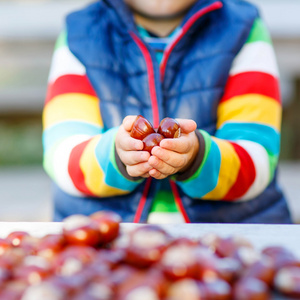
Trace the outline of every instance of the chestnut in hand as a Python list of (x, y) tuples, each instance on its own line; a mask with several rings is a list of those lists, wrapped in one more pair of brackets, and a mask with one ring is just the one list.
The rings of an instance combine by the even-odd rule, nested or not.
[(159, 145), (159, 144), (164, 138), (161, 134), (157, 133), (154, 133), (150, 134), (143, 139), (144, 146), (143, 150), (146, 151), (147, 151), (151, 154), (152, 148)]
[(161, 121), (157, 132), (164, 136), (166, 138), (177, 138), (180, 136), (181, 130), (179, 123), (174, 119), (172, 118), (166, 117)]
[(130, 134), (130, 136), (136, 139), (142, 140), (147, 136), (150, 134), (155, 133), (155, 131), (152, 125), (147, 119), (140, 115), (138, 115), (135, 120), (132, 127)]

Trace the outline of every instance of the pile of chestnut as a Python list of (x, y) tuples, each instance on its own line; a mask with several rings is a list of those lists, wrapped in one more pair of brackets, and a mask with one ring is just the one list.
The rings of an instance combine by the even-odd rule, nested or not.
[(249, 241), (241, 237), (232, 236), (224, 238), (212, 233), (195, 239), (184, 237), (173, 237), (160, 226), (152, 225), (140, 225), (126, 231), (125, 226), (120, 226), (121, 218), (113, 212), (101, 211), (88, 216), (74, 215), (64, 219), (60, 233), (36, 237), (22, 231), (11, 232), (6, 238), (0, 239), (0, 299), (11, 300), (210, 300), (252, 300), (277, 299), (278, 295), (283, 295), (284, 299), (291, 297), (300, 298), (300, 261), (288, 250), (283, 247), (271, 246), (258, 252)]
[(159, 145), (160, 141), (165, 138), (177, 138), (180, 136), (181, 130), (179, 123), (175, 119), (167, 117), (162, 120), (159, 125), (157, 132), (152, 125), (147, 119), (140, 115), (138, 115), (135, 120), (132, 127), (130, 134), (132, 138), (138, 139), (143, 141), (144, 145), (143, 150), (151, 153), (152, 148)]

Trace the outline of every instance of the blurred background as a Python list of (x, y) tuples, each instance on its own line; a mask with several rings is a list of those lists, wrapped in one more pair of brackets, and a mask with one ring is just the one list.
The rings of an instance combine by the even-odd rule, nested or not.
[[(64, 23), (64, 16), (71, 11), (82, 7), (91, 2), (90, 0), (0, 0), (0, 208), (0, 221), (51, 221), (52, 216), (51, 199), (51, 182), (42, 167), (42, 128), (41, 115), (46, 91), (48, 74), (55, 41)], [(299, 16), (300, 6), (300, 0), (249, 0), (258, 6), (272, 36), (281, 76), (281, 87), (283, 106), (282, 143), (279, 170), (279, 181), (287, 196), (295, 222), (300, 223), (300, 179), (300, 20)]]

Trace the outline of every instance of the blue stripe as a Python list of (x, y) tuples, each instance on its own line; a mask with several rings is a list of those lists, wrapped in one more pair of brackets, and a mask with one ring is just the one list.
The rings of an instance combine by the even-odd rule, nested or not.
[(197, 176), (194, 180), (190, 180), (186, 182), (177, 182), (178, 184), (183, 190), (186, 194), (193, 198), (200, 198), (202, 197), (211, 191), (216, 187), (218, 180), (221, 162), (221, 154), (219, 148), (216, 143), (212, 139), (211, 147), (206, 160), (198, 177)]
[(275, 155), (279, 155), (280, 149), (280, 133), (273, 128), (262, 124), (252, 123), (225, 123), (216, 133), (216, 137), (233, 141), (240, 140), (246, 140), (255, 142), (261, 144), (268, 151)]
[(116, 188), (123, 190), (130, 191), (134, 190), (140, 183), (140, 181), (134, 182), (127, 179), (117, 170), (115, 168), (110, 158), (111, 154), (114, 153), (114, 142), (116, 133), (118, 130), (118, 126), (110, 129), (102, 135), (102, 137), (99, 142), (95, 149), (95, 154), (98, 162), (105, 175), (105, 183), (110, 186)]
[(93, 136), (99, 134), (103, 132), (103, 128), (91, 124), (78, 121), (65, 121), (67, 122), (62, 122), (51, 127), (47, 129), (43, 132), (43, 141), (44, 149), (48, 149), (53, 145), (59, 140), (73, 135), (84, 134)]

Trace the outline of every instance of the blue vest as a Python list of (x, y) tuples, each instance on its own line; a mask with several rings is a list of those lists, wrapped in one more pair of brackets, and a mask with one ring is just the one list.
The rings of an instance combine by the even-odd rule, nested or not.
[[(167, 116), (174, 118), (187, 118), (195, 120), (200, 128), (214, 136), (216, 129), (217, 107), (223, 93), (233, 59), (246, 41), (253, 23), (258, 14), (255, 7), (243, 1), (231, 0), (199, 0), (187, 14), (182, 23), (191, 25), (172, 50), (162, 70), (156, 61), (155, 54), (142, 40), (138, 33), (131, 13), (122, 0), (102, 0), (90, 5), (84, 9), (68, 15), (66, 22), (70, 50), (86, 67), (87, 75), (100, 99), (100, 110), (105, 129), (120, 125), (125, 116), (141, 114), (151, 121), (156, 126), (158, 121)], [(292, 223), (285, 199), (276, 183), (276, 176), (263, 193), (251, 201), (239, 203), (221, 201), (193, 200), (177, 188), (190, 222), (263, 223)], [(122, 216), (124, 222), (132, 222), (145, 188), (147, 181), (129, 195), (105, 198), (78, 198), (66, 194), (56, 186), (54, 190), (55, 208), (55, 220), (60, 220), (68, 215), (76, 213), (90, 214), (98, 209), (114, 210)], [(146, 222), (153, 199), (158, 187), (158, 180), (152, 179), (145, 204), (142, 212), (140, 222)], [(212, 10), (200, 16), (199, 12), (208, 7)], [(219, 7), (221, 1), (223, 6)]]

